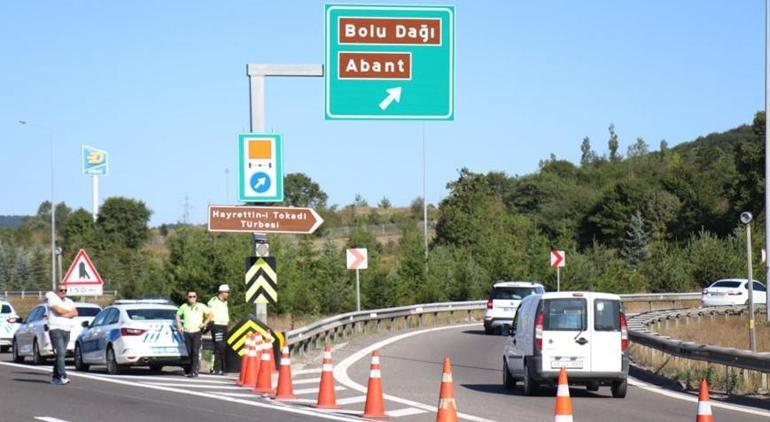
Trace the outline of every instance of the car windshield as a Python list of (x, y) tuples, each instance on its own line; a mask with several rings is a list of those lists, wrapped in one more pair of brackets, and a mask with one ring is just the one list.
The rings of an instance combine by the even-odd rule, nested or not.
[(0, 308), (0, 313), (5, 314), (12, 313), (12, 311), (9, 305), (5, 304), (3, 304), (1, 310)]
[(496, 300), (521, 300), (526, 297), (534, 293), (534, 289), (530, 287), (494, 287), (492, 298)]
[(740, 281), (719, 281), (715, 283), (710, 287), (734, 288), (737, 288), (741, 286), (742, 282)]
[(545, 331), (582, 331), (586, 329), (586, 303), (585, 299), (553, 299), (544, 301), (544, 309), (543, 313), (544, 317), (543, 326)]
[(126, 311), (130, 319), (135, 320), (175, 320), (176, 310), (172, 309), (156, 309), (132, 309)]
[(93, 317), (97, 315), (101, 310), (100, 308), (90, 307), (77, 307), (78, 315), (80, 317)]

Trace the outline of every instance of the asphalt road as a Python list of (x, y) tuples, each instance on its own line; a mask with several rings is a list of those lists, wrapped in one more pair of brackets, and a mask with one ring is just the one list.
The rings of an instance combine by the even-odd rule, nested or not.
[[(301, 421), (314, 420), (310, 415), (288, 413), (278, 410), (259, 408), (246, 404), (150, 388), (138, 383), (145, 374), (140, 370), (132, 371), (133, 377), (117, 378), (128, 382), (115, 383), (92, 378), (102, 375), (89, 375), (87, 379), (70, 370), (71, 384), (64, 386), (50, 385), (50, 370), (40, 371), (43, 367), (23, 366), (0, 364), (0, 421), (6, 422), (46, 420), (59, 420), (69, 422), (108, 422), (229, 421)], [(173, 374), (164, 375), (170, 381), (184, 382), (186, 378)], [(7, 363), (9, 354), (3, 354), (1, 360)]]
[[(453, 373), (459, 411), (477, 417), (501, 421), (552, 421), (555, 390), (544, 389), (537, 397), (524, 397), (520, 384), (512, 391), (503, 390), (501, 380), (502, 352), (505, 336), (485, 336), (480, 328), (465, 327), (420, 334), (385, 346), (380, 350), (384, 391), (388, 394), (436, 406), (444, 356), (449, 355), (453, 362)], [(696, 403), (668, 397), (629, 385), (628, 397), (624, 399), (612, 399), (608, 387), (603, 387), (596, 393), (589, 393), (582, 387), (571, 388), (576, 421), (597, 420), (611, 420), (627, 422), (675, 421), (690, 422), (695, 418)], [(754, 415), (716, 408), (714, 412), (717, 421), (743, 422), (768, 421), (770, 417)], [(357, 384), (366, 385), (369, 369), (369, 359), (365, 357), (349, 368), (348, 374)], [(429, 415), (420, 415), (413, 420), (431, 420)], [(770, 409), (770, 403), (764, 402), (765, 409)]]

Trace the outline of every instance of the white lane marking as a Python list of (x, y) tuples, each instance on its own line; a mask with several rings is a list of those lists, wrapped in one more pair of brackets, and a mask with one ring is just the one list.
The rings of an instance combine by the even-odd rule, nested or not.
[(405, 408), (397, 410), (390, 411), (386, 411), (386, 414), (391, 417), (397, 418), (399, 417), (410, 416), (425, 413), (427, 411), (411, 407), (409, 408)]
[(235, 393), (216, 391), (207, 391), (206, 393), (210, 394), (227, 396), (228, 397), (251, 398), (258, 398), (262, 397), (258, 394), (254, 393)]
[(347, 398), (337, 399), (336, 402), (339, 405), (344, 405), (361, 403), (365, 402), (367, 398), (364, 394), (360, 396), (356, 396)]
[[(648, 384), (629, 376), (628, 381), (629, 384), (644, 390), (671, 398), (695, 403), (699, 400), (696, 397), (685, 394), (664, 389), (660, 387)], [(710, 403), (712, 407), (720, 408), (754, 415), (770, 417), (770, 412), (757, 409), (748, 408), (743, 406), (735, 405), (718, 401), (712, 399)]]
[(292, 374), (296, 376), (296, 375), (311, 374), (320, 373), (322, 372), (322, 368), (318, 367), (319, 368), (305, 369), (294, 371), (292, 368)]
[[(280, 405), (217, 395), (211, 395), (204, 392), (187, 390), (183, 389), (132, 382), (125, 380), (115, 379), (72, 371), (67, 375), (71, 378), (81, 378), (88, 379), (138, 388), (142, 388), (175, 393), (204, 398), (209, 398), (232, 403), (236, 403), (255, 407), (319, 418), (347, 422), (360, 422), (360, 418), (351, 418), (341, 415), (336, 415), (317, 411), (317, 409), (310, 409), (294, 407), (288, 407), (284, 405)], [(21, 364), (0, 361), (0, 366), (5, 366), (50, 373), (50, 367), (37, 367)]]
[[(430, 332), (452, 329), (465, 328), (473, 326), (478, 326), (478, 323), (466, 324), (432, 328), (405, 333), (394, 337), (389, 338), (366, 347), (356, 352), (339, 363), (334, 369), (334, 378), (342, 384), (351, 389), (361, 392), (366, 393), (366, 387), (355, 382), (348, 376), (347, 372), (350, 366), (369, 355), (374, 351), (382, 348), (388, 345), (402, 340), (411, 337)], [(386, 394), (385, 399), (410, 406), (430, 412), (437, 412), (436, 407)], [(493, 422), (492, 420), (457, 412), (459, 418), (476, 422)]]
[(34, 419), (46, 422), (69, 422), (61, 419), (50, 417), (34, 417)]
[[(298, 389), (294, 390), (294, 394), (297, 395), (314, 394), (319, 392), (319, 388), (308, 388), (304, 389)], [(337, 391), (341, 391), (345, 390), (345, 388), (340, 386), (335, 386), (334, 390)]]
[(307, 378), (309, 379), (305, 379), (293, 380), (293, 385), (310, 384), (316, 383), (320, 383), (320, 378)]
[(197, 379), (188, 378), (180, 376), (169, 376), (165, 377), (159, 376), (142, 376), (120, 375), (100, 375), (106, 378), (111, 378), (130, 379), (139, 382), (167, 381), (180, 382), (203, 383), (210, 384), (233, 385), (235, 382), (207, 380), (197, 378)]
[(206, 384), (180, 383), (176, 383), (170, 382), (166, 383), (162, 382), (145, 382), (141, 385), (149, 385), (158, 386), (175, 387), (198, 388), (205, 388), (210, 389), (214, 388), (218, 389), (237, 390), (247, 390), (249, 389), (239, 386), (226, 386)]
[(225, 379), (234, 381), (238, 379), (238, 377), (232, 376), (218, 375), (200, 374), (199, 376), (202, 378), (208, 378), (221, 379)]

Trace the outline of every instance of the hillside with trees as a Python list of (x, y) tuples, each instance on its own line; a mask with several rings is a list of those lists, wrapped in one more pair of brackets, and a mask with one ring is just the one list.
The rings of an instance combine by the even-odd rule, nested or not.
[[(575, 143), (582, 153), (578, 164), (550, 156), (530, 175), (512, 176), (502, 172), (478, 173), (462, 168), (457, 179), (447, 183), (448, 195), (430, 211), (431, 237), (427, 260), (423, 246), (421, 199), (417, 199), (407, 208), (394, 208), (386, 196), (372, 206), (361, 194), (346, 206), (328, 205), (326, 192), (308, 176), (299, 173), (286, 176), (286, 205), (317, 207), (327, 222), (315, 236), (270, 236), (271, 254), (278, 258), (279, 302), (270, 312), (314, 315), (337, 313), (354, 309), (353, 275), (344, 268), (344, 249), (350, 246), (367, 247), (370, 252), (369, 269), (361, 273), (363, 306), (373, 308), (433, 301), (482, 299), (495, 279), (540, 280), (549, 288), (555, 288), (555, 272), (547, 266), (550, 246), (567, 250), (567, 265), (562, 274), (562, 288), (628, 292), (663, 292), (696, 290), (720, 277), (745, 276), (745, 249), (737, 214), (745, 210), (753, 212), (755, 264), (760, 269), (759, 252), (764, 240), (764, 114), (758, 112), (752, 123), (671, 147), (662, 139), (654, 152), (647, 141), (638, 137), (625, 152), (619, 151), (620, 135), (610, 123), (606, 140), (595, 142), (587, 138)], [(117, 289), (122, 296), (164, 295), (180, 302), (187, 287), (210, 293), (223, 281), (235, 288), (234, 298), (240, 298), (245, 257), (251, 253), (250, 235), (208, 233), (204, 227), (181, 224), (148, 228), (151, 209), (139, 200), (117, 197), (106, 199), (95, 223), (87, 210), (72, 210), (62, 203), (57, 205), (58, 244), (63, 247), (65, 264), (81, 248), (86, 248), (105, 279), (107, 289)], [(45, 289), (49, 284), (50, 203), (43, 202), (35, 216), (25, 217), (17, 227), (0, 228), (0, 290)], [(386, 241), (377, 232), (387, 227), (399, 234)], [(234, 304), (239, 312), (250, 308), (236, 300)], [(594, 145), (606, 145), (606, 152), (597, 152)]]

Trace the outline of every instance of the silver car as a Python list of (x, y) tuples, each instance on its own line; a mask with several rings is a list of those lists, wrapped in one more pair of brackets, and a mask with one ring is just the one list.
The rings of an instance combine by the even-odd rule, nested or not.
[[(53, 357), (54, 353), (48, 331), (48, 307), (44, 302), (32, 309), (27, 318), (17, 330), (12, 340), (13, 360), (19, 363), (24, 362), (25, 357), (31, 357), (34, 364), (43, 364), (46, 358)], [(67, 356), (73, 356), (76, 340), (83, 328), (82, 324), (86, 322), (90, 323), (101, 310), (97, 304), (76, 302), (76, 306), (79, 316), (74, 319), (73, 326), (70, 332), (70, 339), (67, 349)]]

